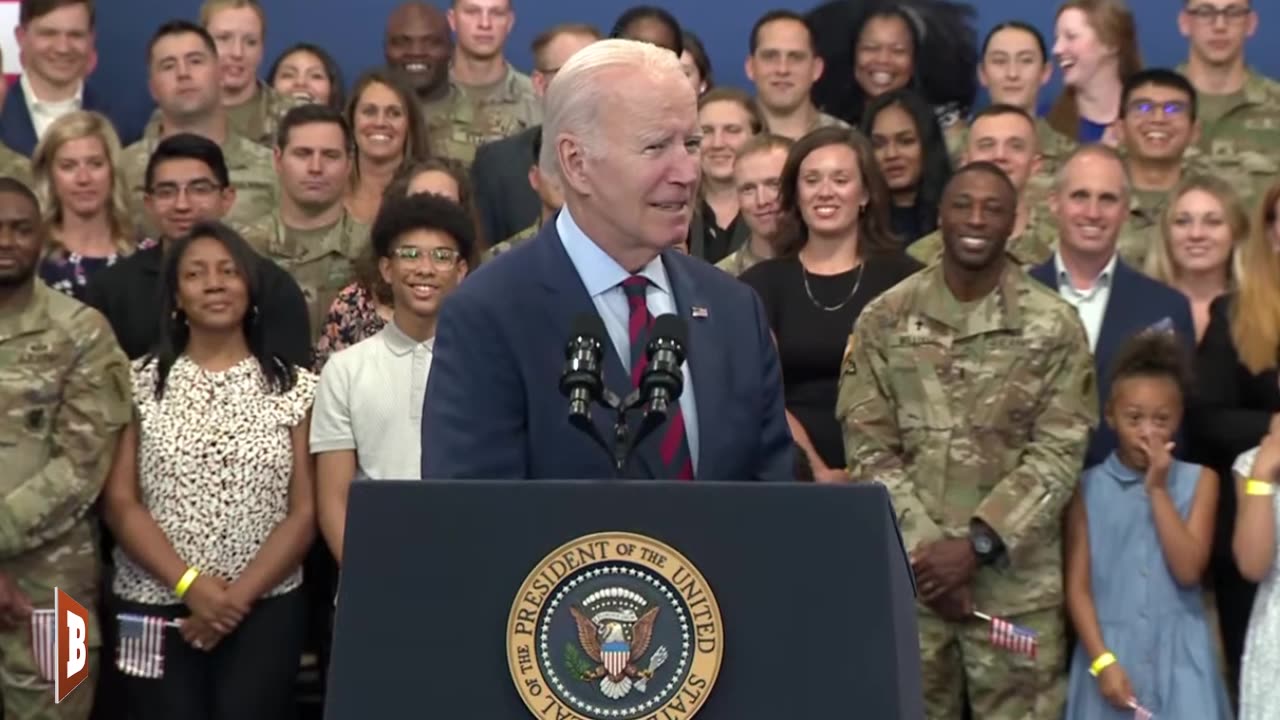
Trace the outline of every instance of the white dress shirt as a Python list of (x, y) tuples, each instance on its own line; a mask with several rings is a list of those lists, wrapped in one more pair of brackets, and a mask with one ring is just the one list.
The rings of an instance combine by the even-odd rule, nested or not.
[[(604, 324), (624, 367), (630, 372), (629, 306), (621, 283), (631, 275), (589, 238), (573, 219), (566, 206), (557, 215), (556, 228), (562, 244)], [(655, 317), (662, 314), (679, 313), (669, 279), (661, 258), (656, 257), (638, 273), (650, 281), (646, 297), (649, 313)], [(686, 435), (695, 474), (698, 466), (698, 433), (697, 412), (690, 369), (687, 361), (682, 367), (685, 386), (678, 402), (685, 420)]]
[(1086, 289), (1075, 288), (1059, 251), (1055, 251), (1054, 264), (1060, 296), (1077, 309), (1078, 314), (1086, 331), (1091, 349), (1095, 351), (1109, 300), (1118, 255), (1113, 254), (1110, 260), (1098, 275)]
[(83, 104), (83, 82), (72, 98), (63, 101), (49, 102), (40, 100), (36, 95), (27, 76), (24, 72), (20, 78), (20, 85), (35, 132), (38, 141), (43, 138), (49, 126), (55, 121), (62, 116), (81, 109)]
[(421, 424), (424, 394), (433, 356), (434, 338), (419, 343), (399, 329), (392, 321), (376, 334), (333, 355), (324, 366), (317, 389), (310, 434), (311, 451), (315, 453), (354, 450), (357, 456), (357, 479), (412, 480), (420, 478)]

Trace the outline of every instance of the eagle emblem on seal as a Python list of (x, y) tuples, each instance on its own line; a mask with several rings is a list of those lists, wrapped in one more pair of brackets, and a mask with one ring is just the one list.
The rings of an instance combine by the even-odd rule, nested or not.
[(599, 681), (600, 693), (613, 700), (621, 699), (634, 690), (642, 693), (646, 691), (648, 682), (668, 657), (666, 647), (657, 648), (643, 669), (640, 664), (649, 650), (660, 608), (651, 606), (637, 593), (623, 588), (610, 588), (591, 594), (583, 604), (583, 608), (569, 607), (576, 624), (579, 644), (591, 663), (580, 663), (575, 674), (584, 682)]

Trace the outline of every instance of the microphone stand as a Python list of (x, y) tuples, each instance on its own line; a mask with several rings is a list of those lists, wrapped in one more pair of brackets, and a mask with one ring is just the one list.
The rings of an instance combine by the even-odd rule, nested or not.
[(624, 478), (626, 469), (639, 444), (665, 421), (667, 414), (666, 409), (650, 408), (644, 415), (640, 425), (634, 434), (629, 429), (628, 414), (645, 406), (648, 401), (637, 387), (623, 399), (606, 387), (595, 400), (605, 409), (613, 411), (615, 415), (612, 444), (604, 438), (591, 420), (589, 408), (584, 412), (571, 412), (569, 421), (572, 425), (592, 438), (594, 442), (611, 455), (616, 477)]

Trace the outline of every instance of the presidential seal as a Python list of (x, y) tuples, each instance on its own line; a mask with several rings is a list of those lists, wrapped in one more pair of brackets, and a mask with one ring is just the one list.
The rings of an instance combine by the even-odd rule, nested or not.
[(719, 607), (705, 579), (687, 559), (672, 548), (651, 538), (628, 533), (600, 533), (579, 538), (557, 549), (536, 566), (521, 587), (510, 613), (507, 636), (508, 663), (519, 694), (535, 717), (562, 720), (674, 720), (693, 717), (705, 702), (719, 673), (723, 651), (723, 628)]

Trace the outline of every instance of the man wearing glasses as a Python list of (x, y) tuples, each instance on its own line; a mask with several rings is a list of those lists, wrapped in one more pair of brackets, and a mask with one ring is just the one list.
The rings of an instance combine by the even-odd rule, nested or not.
[(123, 150), (122, 171), (130, 191), (130, 210), (150, 235), (161, 229), (150, 224), (150, 215), (144, 213), (143, 203), (147, 190), (143, 175), (161, 139), (180, 133), (192, 133), (207, 138), (220, 145), (234, 191), (234, 205), (225, 213), (228, 224), (245, 225), (272, 211), (277, 203), (276, 185), (271, 163), (271, 151), (231, 130), (221, 96), (221, 72), (215, 42), (205, 29), (187, 21), (176, 20), (164, 24), (152, 36), (148, 54), (148, 74), (150, 91), (159, 109), (160, 122), (140, 140)]
[(394, 298), (392, 321), (374, 336), (334, 354), (324, 366), (317, 389), (310, 435), (311, 451), (317, 456), (317, 510), (319, 527), (334, 557), (341, 565), (348, 490), (353, 479), (402, 480), (419, 478), (423, 398), (434, 355), (434, 340), (440, 306), (467, 274), (475, 244), (474, 227), (467, 213), (450, 200), (429, 193), (389, 199), (383, 206), (373, 226), (371, 239), (382, 279), (389, 284)]
[(1160, 225), (1170, 193), (1186, 173), (1212, 171), (1205, 156), (1194, 162), (1188, 161), (1187, 152), (1197, 139), (1200, 132), (1196, 94), (1186, 77), (1167, 69), (1153, 68), (1138, 72), (1126, 80), (1122, 93), (1118, 137), (1123, 146), (1126, 166), (1132, 185), (1129, 213), (1118, 241), (1118, 253), (1125, 262), (1141, 271), (1148, 251), (1159, 242)]
[(1189, 41), (1189, 59), (1178, 70), (1188, 78), (1197, 92), (1203, 131), (1193, 152), (1211, 155), (1218, 164), (1232, 164), (1251, 181), (1251, 194), (1259, 195), (1280, 170), (1280, 84), (1248, 67), (1245, 58), (1245, 42), (1257, 32), (1259, 18), (1250, 0), (1184, 0), (1178, 19), (1179, 30)]
[[(140, 242), (137, 252), (96, 274), (87, 289), (86, 302), (106, 316), (127, 356), (133, 360), (153, 350), (161, 323), (157, 298), (162, 257), (170, 241), (181, 237), (199, 222), (221, 220), (237, 200), (222, 151), (211, 139), (185, 132), (165, 138), (156, 147), (144, 172), (145, 202), (149, 225), (158, 228), (158, 233)], [(306, 304), (300, 289), (286, 271), (263, 257), (257, 270), (261, 299), (258, 312), (264, 331), (277, 339), (277, 346), (289, 362), (304, 367), (311, 366), (311, 344), (306, 322)]]
[(351, 129), (339, 112), (327, 106), (311, 104), (293, 108), (281, 120), (276, 141), (275, 166), (281, 189), (279, 209), (241, 229), (242, 235), (255, 249), (288, 271), (304, 292), (308, 308), (310, 333), (313, 342), (318, 336), (333, 302), (341, 290), (355, 280), (357, 259), (367, 246), (369, 228), (348, 213), (343, 202), (346, 183), (351, 170), (353, 141)]

